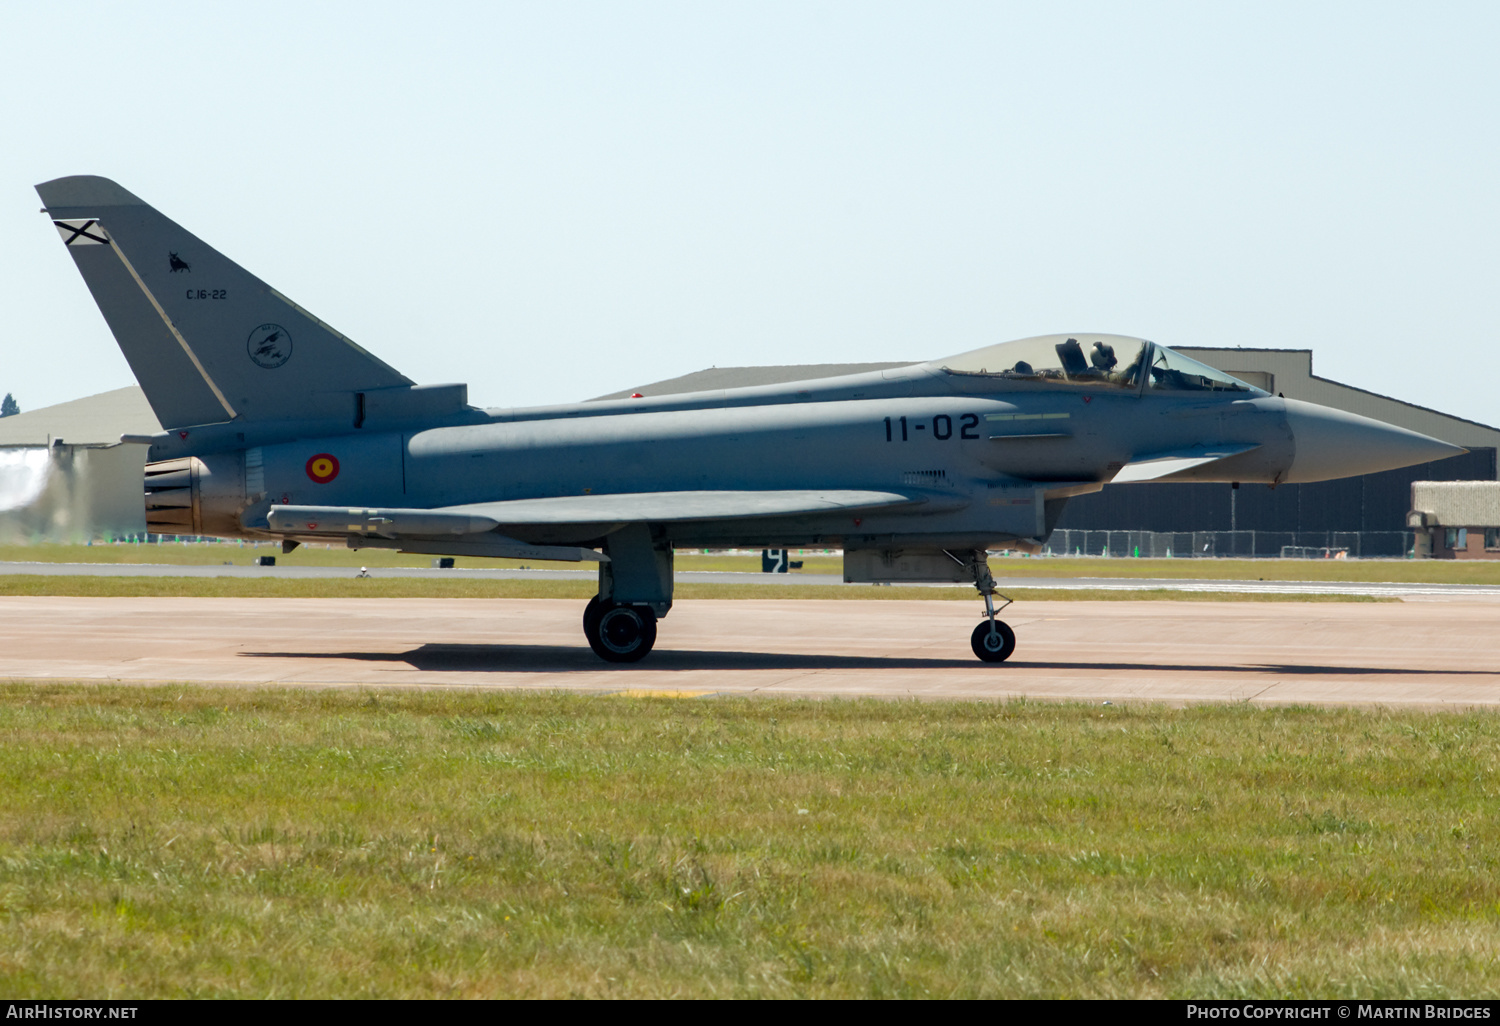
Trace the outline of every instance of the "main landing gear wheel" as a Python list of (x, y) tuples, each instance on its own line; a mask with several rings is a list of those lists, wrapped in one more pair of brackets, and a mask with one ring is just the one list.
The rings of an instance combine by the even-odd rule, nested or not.
[(971, 636), (971, 647), (980, 660), (993, 663), (1003, 662), (1014, 652), (1016, 640), (1013, 630), (1003, 621), (987, 619), (980, 622), (975, 628)]
[(657, 617), (649, 607), (617, 605), (612, 602), (602, 601), (597, 596), (590, 600), (583, 614), (583, 624), (586, 637), (593, 651), (604, 660), (617, 663), (635, 662), (645, 657), (653, 648), (657, 632)]

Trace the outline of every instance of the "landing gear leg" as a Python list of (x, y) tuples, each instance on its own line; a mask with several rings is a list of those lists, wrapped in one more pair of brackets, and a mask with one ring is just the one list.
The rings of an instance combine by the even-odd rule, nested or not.
[[(986, 553), (979, 551), (974, 553), (971, 565), (975, 585), (985, 602), (985, 619), (978, 624), (971, 635), (971, 647), (981, 661), (996, 663), (1003, 662), (1014, 652), (1016, 641), (1013, 630), (1004, 622), (996, 619), (997, 611), (993, 599), (995, 593), (995, 584), (988, 567)], [(1001, 611), (1012, 602), (1006, 599)]]
[(672, 604), (673, 576), (672, 548), (669, 542), (654, 537), (646, 524), (631, 524), (605, 537), (605, 550), (609, 560), (600, 564), (600, 591), (585, 607), (583, 622), (585, 636), (592, 650), (604, 660), (617, 663), (637, 662), (652, 650), (656, 639), (658, 618), (666, 616)]

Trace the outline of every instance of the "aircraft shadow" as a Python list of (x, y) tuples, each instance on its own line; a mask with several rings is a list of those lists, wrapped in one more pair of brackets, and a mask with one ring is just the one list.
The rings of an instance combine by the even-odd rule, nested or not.
[[(428, 644), (403, 652), (240, 652), (243, 657), (343, 660), (405, 664), (423, 672), (534, 672), (555, 673), (609, 670), (809, 670), (976, 669), (983, 665), (973, 658), (939, 658), (671, 650), (658, 650), (638, 664), (610, 664), (601, 660), (585, 647), (562, 646)], [(1073, 662), (1014, 659), (994, 669), (998, 677), (1007, 670), (1146, 671), (1165, 673), (1229, 673), (1259, 676), (1500, 676), (1500, 670), (1489, 670), (1264, 664), (1167, 664), (1116, 662)]]
[(639, 664), (613, 664), (603, 661), (585, 647), (427, 644), (401, 653), (359, 652), (240, 652), (243, 657), (346, 660), (403, 663), (421, 671), (566, 672), (612, 670), (783, 670), (810, 669), (932, 669), (970, 668), (980, 665), (976, 659), (948, 659), (905, 657), (864, 657), (809, 654), (656, 650)]

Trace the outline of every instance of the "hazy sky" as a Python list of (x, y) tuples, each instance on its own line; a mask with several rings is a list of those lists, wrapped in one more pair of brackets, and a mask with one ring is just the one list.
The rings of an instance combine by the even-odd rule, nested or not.
[(1108, 330), (1181, 345), (1312, 348), (1319, 374), (1488, 423), (1500, 422), (1495, 394), (1500, 189), (1500, 5), (1492, 3), (848, 3), (104, 4), (0, 2), (0, 313), (0, 385), (29, 409), (132, 383), (132, 377), (30, 186), (53, 177), (84, 172), (111, 177), (419, 382), (468, 381), (472, 402), (505, 407), (575, 400), (713, 365), (926, 359), (1039, 332)]

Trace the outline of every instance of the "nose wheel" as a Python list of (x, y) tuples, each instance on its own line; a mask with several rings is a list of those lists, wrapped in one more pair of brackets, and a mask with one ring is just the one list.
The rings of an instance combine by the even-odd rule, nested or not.
[(971, 635), (971, 647), (978, 658), (986, 662), (997, 663), (1005, 661), (1013, 653), (1016, 643), (1015, 633), (1005, 622), (992, 618), (979, 622)]
[(596, 595), (586, 606), (583, 616), (583, 625), (586, 638), (594, 652), (604, 660), (616, 663), (636, 662), (645, 657), (653, 648), (657, 633), (657, 616), (651, 608), (646, 606), (622, 605), (600, 600)]

